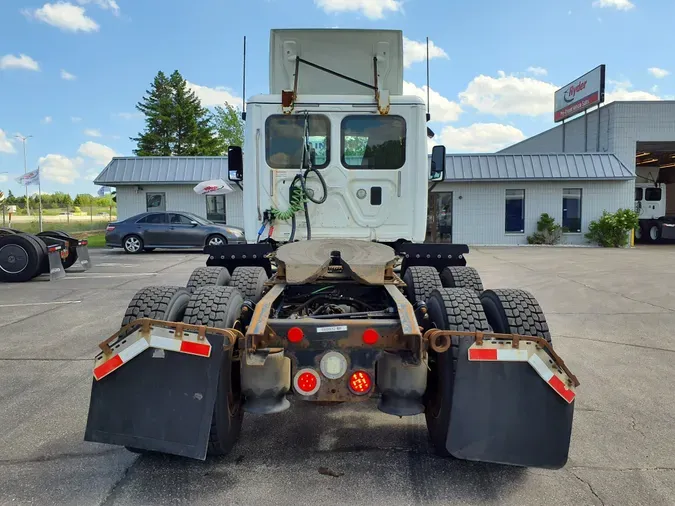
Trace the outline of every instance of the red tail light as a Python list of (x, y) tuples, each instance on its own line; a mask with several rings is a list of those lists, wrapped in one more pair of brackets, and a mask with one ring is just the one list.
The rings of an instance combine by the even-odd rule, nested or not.
[(302, 341), (304, 337), (304, 333), (302, 329), (298, 327), (293, 327), (288, 330), (287, 336), (288, 340), (293, 343), (297, 343)]
[(372, 380), (370, 376), (367, 372), (363, 371), (356, 371), (350, 376), (349, 383), (349, 387), (352, 392), (357, 395), (362, 395), (367, 393), (371, 390), (372, 386)]
[(307, 395), (307, 396), (315, 394), (320, 389), (320, 379), (318, 373), (312, 369), (307, 368), (298, 371), (295, 376), (294, 381), (294, 386), (297, 392), (303, 395)]
[(368, 345), (372, 345), (376, 344), (380, 336), (379, 335), (377, 331), (373, 329), (366, 329), (363, 334), (362, 337), (363, 342)]
[(106, 231), (109, 232), (113, 231), (115, 228), (115, 226), (113, 225), (109, 225), (106, 227)]

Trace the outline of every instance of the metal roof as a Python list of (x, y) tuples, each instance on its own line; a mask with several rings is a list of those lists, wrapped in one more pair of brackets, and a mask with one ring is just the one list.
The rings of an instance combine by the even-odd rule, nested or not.
[(155, 183), (160, 184), (196, 184), (203, 181), (220, 178), (227, 180), (227, 156), (220, 157), (114, 157), (93, 182), (98, 185), (111, 186)]
[(636, 176), (613, 154), (601, 153), (583, 153), (579, 154), (446, 154), (446, 174), (445, 181), (487, 181), (530, 180), (630, 180)]

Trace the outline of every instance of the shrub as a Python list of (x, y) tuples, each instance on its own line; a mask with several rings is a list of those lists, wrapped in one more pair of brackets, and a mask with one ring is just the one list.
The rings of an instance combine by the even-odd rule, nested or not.
[(635, 211), (628, 209), (619, 209), (616, 213), (610, 213), (605, 210), (599, 220), (593, 221), (589, 224), (589, 231), (585, 236), (589, 241), (604, 247), (625, 247), (628, 243), (628, 235), (629, 231), (638, 227), (638, 215)]
[(532, 236), (528, 236), (527, 239), (529, 244), (541, 244), (552, 245), (556, 244), (561, 240), (563, 231), (562, 227), (555, 223), (555, 219), (546, 213), (543, 213), (540, 218), (537, 224), (537, 231)]

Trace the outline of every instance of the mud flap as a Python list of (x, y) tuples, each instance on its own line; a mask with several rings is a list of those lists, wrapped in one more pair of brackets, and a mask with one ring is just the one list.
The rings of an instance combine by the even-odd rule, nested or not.
[(81, 265), (84, 270), (89, 270), (91, 267), (91, 263), (90, 256), (88, 248), (86, 241), (79, 241), (76, 250), (78, 259)]
[(210, 357), (202, 357), (152, 348), (147, 349), (124, 365), (99, 381), (93, 380), (87, 424), (84, 437), (85, 441), (104, 443), (204, 460), (206, 456), (223, 352), (224, 336), (208, 335), (212, 347)]
[(54, 281), (65, 277), (66, 273), (63, 267), (60, 254), (61, 250), (61, 246), (48, 246), (48, 257), (49, 271), (50, 281)]
[(456, 371), (449, 431), (445, 447), (452, 456), (461, 459), (519, 466), (558, 469), (564, 466), (567, 461), (571, 436), (574, 402), (568, 403), (546, 383), (527, 362), (477, 362), (468, 360), (468, 351), (474, 340), (470, 337), (462, 337)]

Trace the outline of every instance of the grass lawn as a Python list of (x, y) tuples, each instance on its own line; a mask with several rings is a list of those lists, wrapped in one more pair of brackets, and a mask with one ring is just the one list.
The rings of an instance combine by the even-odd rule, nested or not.
[(88, 248), (105, 248), (105, 232), (97, 231), (92, 232), (87, 232), (73, 233), (72, 235), (80, 240), (85, 239), (88, 241)]
[[(43, 230), (48, 231), (61, 231), (69, 233), (82, 232), (91, 232), (93, 231), (103, 233), (109, 221), (96, 221), (92, 222), (88, 221), (72, 221), (69, 223), (51, 223), (47, 222), (43, 223)], [(18, 222), (13, 222), (11, 228), (34, 234), (39, 233), (39, 223), (35, 221), (26, 223)]]

